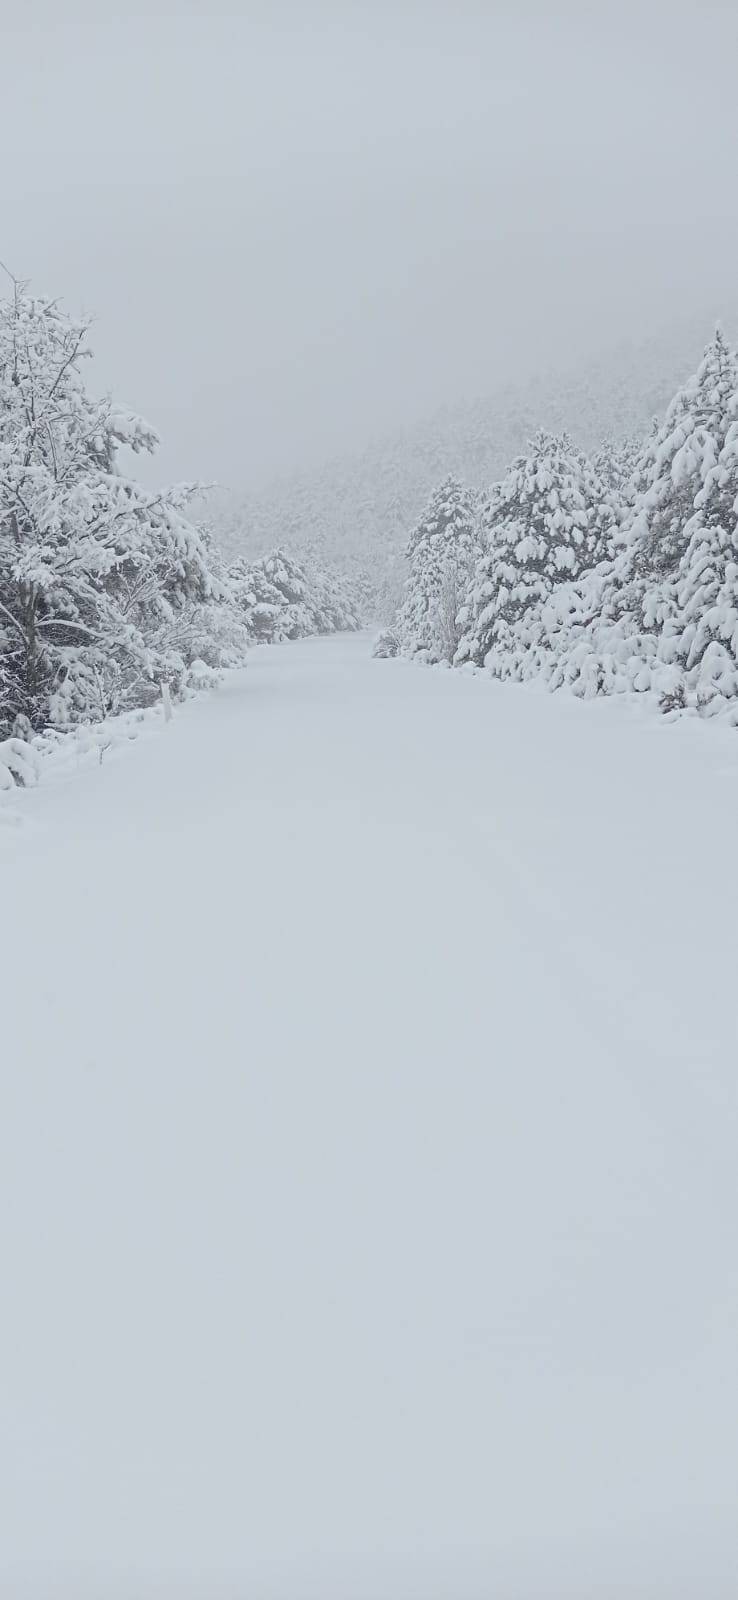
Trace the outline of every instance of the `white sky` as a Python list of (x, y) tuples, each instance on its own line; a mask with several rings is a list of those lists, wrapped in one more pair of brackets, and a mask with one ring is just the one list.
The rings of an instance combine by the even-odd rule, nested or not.
[(550, 361), (571, 361), (620, 337), (704, 310), (705, 325), (735, 304), (738, 6), (716, 3), (497, 3), (493, 0), (304, 0), (303, 4), (112, 3), (41, 0), (23, 7), (1, 0), (0, 127), (4, 159), (0, 256), (37, 287), (95, 315), (96, 383), (143, 412), (164, 435), (158, 474), (248, 484), (366, 442), (367, 437)]

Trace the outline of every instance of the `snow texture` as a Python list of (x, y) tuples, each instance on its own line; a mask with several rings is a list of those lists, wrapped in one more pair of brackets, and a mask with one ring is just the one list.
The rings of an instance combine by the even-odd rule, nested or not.
[(733, 1600), (737, 1567), (738, 1371), (735, 938), (737, 746), (734, 733), (688, 721), (668, 729), (619, 700), (584, 706), (461, 671), (421, 671), (402, 659), (371, 660), (369, 639), (359, 634), (261, 650), (214, 695), (194, 699), (81, 773), (44, 762), (39, 783), (12, 796), (21, 825), (0, 831), (3, 1097), (0, 1125), (0, 1372), (0, 1591), (14, 1600), (235, 1600), (400, 1600), (515, 1595), (516, 1600)]

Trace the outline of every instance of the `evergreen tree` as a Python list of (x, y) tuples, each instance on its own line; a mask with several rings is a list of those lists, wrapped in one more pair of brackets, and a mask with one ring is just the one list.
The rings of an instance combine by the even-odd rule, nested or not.
[[(571, 640), (567, 659), (561, 663), (559, 677), (582, 692), (652, 691), (662, 696), (666, 707), (684, 705), (699, 692), (709, 694), (717, 672), (726, 688), (733, 669), (723, 651), (732, 634), (730, 593), (735, 521), (732, 497), (734, 419), (738, 386), (738, 360), (719, 330), (707, 346), (700, 367), (671, 400), (663, 424), (652, 431), (636, 466), (632, 507), (624, 524), (625, 547), (616, 557), (599, 594), (597, 608), (583, 632)], [(708, 685), (701, 692), (697, 680)]]
[(602, 487), (609, 531), (614, 547), (623, 542), (625, 529), (631, 514), (637, 488), (637, 475), (643, 450), (643, 441), (634, 437), (623, 440), (605, 439), (591, 457), (591, 465), (595, 475)]
[(662, 425), (650, 438), (638, 464), (637, 475), (639, 491), (628, 530), (628, 541), (633, 547), (633, 571), (644, 579), (644, 594), (652, 581), (674, 573), (690, 541), (685, 529), (695, 507), (695, 500), (721, 452), (731, 420), (730, 403), (738, 385), (738, 363), (719, 328), (706, 348), (698, 369), (672, 400)]
[(463, 614), (464, 632), (455, 659), (485, 664), (498, 676), (520, 676), (530, 646), (541, 643), (541, 610), (560, 586), (573, 583), (605, 554), (611, 537), (612, 518), (603, 486), (592, 466), (565, 435), (559, 436), (540, 431), (532, 442), (529, 455), (516, 459), (503, 481), (492, 489), (483, 518), (488, 545), (478, 564), (467, 607)]
[(453, 660), (460, 638), (459, 613), (464, 603), (480, 548), (478, 496), (450, 475), (435, 491), (422, 517), (410, 534), (407, 553), (409, 569), (404, 598), (397, 617), (397, 632), (402, 652), (433, 662)]
[(314, 635), (359, 629), (362, 618), (362, 602), (359, 588), (346, 578), (317, 564), (303, 564), (280, 549), (250, 564), (240, 559), (232, 564), (231, 578), (237, 602), (249, 635), (255, 642), (280, 642)]
[(727, 404), (727, 428), (717, 461), (701, 474), (703, 480), (694, 500), (695, 508), (684, 529), (687, 543), (675, 574), (665, 581), (659, 609), (663, 617), (658, 649), (659, 660), (680, 667), (683, 677), (671, 687), (670, 702), (695, 704), (702, 711), (717, 712), (733, 701), (732, 720), (738, 720), (738, 379), (736, 389)]

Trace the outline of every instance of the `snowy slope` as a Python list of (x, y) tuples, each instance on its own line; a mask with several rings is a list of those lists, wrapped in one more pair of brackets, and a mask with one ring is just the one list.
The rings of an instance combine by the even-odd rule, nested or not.
[(476, 487), (486, 488), (504, 472), (541, 426), (556, 433), (566, 429), (586, 452), (595, 450), (605, 436), (641, 438), (694, 366), (715, 323), (713, 310), (658, 331), (647, 342), (619, 344), (587, 362), (573, 363), (569, 370), (542, 370), (507, 384), (492, 381), (489, 395), (448, 406), (406, 428), (372, 441), (363, 452), (333, 459), (318, 469), (297, 474), (252, 493), (222, 492), (209, 498), (204, 511), (213, 521), (221, 543), (230, 555), (260, 554), (282, 544), (296, 552), (308, 547), (323, 559), (349, 568), (390, 573), (432, 492), (449, 473)]
[(659, 724), (621, 703), (588, 705), (470, 676), (369, 659), (368, 639), (355, 635), (262, 650), (219, 694), (185, 706), (167, 728), (76, 776), (69, 771), (12, 800), (21, 824), (0, 829), (3, 1004), (0, 1194), (3, 1312), (0, 1324), (0, 1593), (13, 1598), (267, 1600), (587, 1599), (726, 1600), (735, 1594), (738, 1366), (735, 959), (737, 739), (713, 729)]

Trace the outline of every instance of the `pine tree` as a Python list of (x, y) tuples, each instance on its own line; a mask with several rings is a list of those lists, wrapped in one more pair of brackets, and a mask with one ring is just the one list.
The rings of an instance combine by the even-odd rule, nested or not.
[(232, 564), (231, 577), (237, 602), (250, 637), (258, 643), (282, 642), (320, 634), (354, 630), (361, 626), (362, 604), (358, 588), (349, 580), (317, 563), (301, 563), (283, 550), (279, 549), (250, 564), (241, 559)]
[(738, 363), (719, 328), (707, 346), (698, 370), (674, 397), (662, 425), (650, 439), (636, 469), (640, 489), (628, 531), (628, 539), (633, 548), (633, 571), (645, 579), (644, 591), (652, 581), (675, 572), (690, 539), (685, 530), (694, 509), (695, 499), (721, 452), (730, 422), (730, 404), (738, 383)]
[(726, 406), (727, 425), (723, 443), (714, 466), (707, 467), (694, 501), (694, 511), (683, 531), (688, 541), (675, 574), (664, 582), (660, 608), (663, 618), (658, 654), (660, 660), (680, 667), (684, 677), (671, 688), (672, 703), (690, 703), (711, 714), (727, 708), (733, 721), (738, 721), (738, 374), (735, 389)]
[[(732, 637), (730, 589), (735, 519), (732, 507), (732, 443), (738, 382), (738, 360), (719, 330), (707, 346), (698, 370), (671, 400), (663, 423), (652, 431), (636, 466), (632, 507), (623, 526), (624, 549), (616, 556), (600, 592), (597, 612), (573, 643), (559, 675), (580, 693), (650, 691), (661, 695), (666, 708), (683, 705), (725, 676), (722, 689), (727, 689), (733, 669), (723, 652)], [(696, 686), (699, 678), (708, 685), (701, 691)]]
[(452, 661), (460, 639), (459, 613), (465, 601), (480, 546), (478, 496), (453, 477), (447, 477), (434, 493), (422, 517), (409, 536), (407, 556), (409, 569), (404, 598), (397, 617), (397, 633), (403, 653), (420, 656), (429, 662)]
[(625, 528), (631, 515), (637, 488), (637, 475), (643, 450), (643, 440), (634, 438), (619, 440), (609, 438), (604, 440), (590, 458), (593, 471), (604, 493), (609, 531), (614, 548), (623, 542)]
[(497, 676), (527, 675), (524, 663), (529, 649), (541, 646), (546, 629), (541, 619), (542, 608), (561, 587), (573, 583), (605, 554), (610, 541), (612, 520), (603, 486), (590, 463), (568, 438), (539, 431), (532, 442), (529, 454), (514, 461), (503, 481), (492, 489), (483, 519), (488, 548), (479, 563), (463, 619), (464, 633), (455, 659), (487, 665)]

